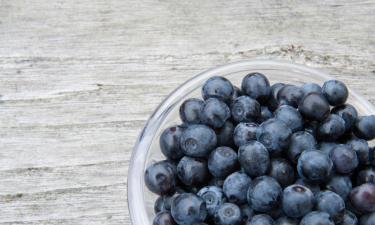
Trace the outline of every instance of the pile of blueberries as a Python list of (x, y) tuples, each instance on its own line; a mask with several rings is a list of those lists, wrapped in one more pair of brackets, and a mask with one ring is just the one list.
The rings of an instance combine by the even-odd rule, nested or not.
[(243, 78), (240, 90), (224, 77), (215, 76), (207, 80), (202, 89), (203, 100), (194, 98), (187, 99), (180, 107), (180, 114), (182, 125), (173, 126), (164, 130), (160, 138), (160, 149), (167, 159), (153, 164), (146, 169), (144, 179), (149, 190), (161, 196), (155, 202), (154, 208), (156, 215), (152, 225), (333, 225), (375, 225), (375, 164), (374, 149), (369, 146), (367, 141), (375, 138), (375, 116), (359, 116), (357, 110), (351, 105), (346, 103), (349, 93), (345, 84), (336, 80), (327, 81), (321, 86), (314, 83), (308, 83), (301, 86), (279, 83), (271, 85), (266, 77), (260, 73), (250, 73)]

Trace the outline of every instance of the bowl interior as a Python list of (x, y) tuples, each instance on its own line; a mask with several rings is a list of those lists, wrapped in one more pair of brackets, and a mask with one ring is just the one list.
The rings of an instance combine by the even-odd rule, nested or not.
[[(180, 124), (179, 113), (179, 106), (185, 99), (193, 97), (201, 98), (201, 88), (205, 80), (212, 76), (218, 75), (223, 76), (230, 80), (235, 85), (240, 87), (242, 78), (247, 74), (253, 72), (259, 72), (265, 74), (273, 85), (273, 83), (282, 82), (300, 85), (304, 83), (313, 82), (322, 84), (327, 80), (331, 79), (328, 75), (316, 70), (311, 69), (304, 66), (282, 62), (268, 61), (245, 61), (243, 62), (233, 63), (208, 70), (200, 74), (183, 84), (167, 97), (150, 118), (141, 134), (134, 148), (128, 175), (128, 193), (129, 209), (131, 214), (132, 224), (143, 225), (151, 225), (154, 216), (153, 207), (156, 195), (147, 190), (144, 183), (143, 174), (148, 165), (164, 158), (160, 151), (159, 144), (159, 138), (164, 129), (173, 125)], [(349, 103), (355, 106), (361, 115), (375, 114), (375, 108), (370, 103), (354, 92), (350, 89)]]

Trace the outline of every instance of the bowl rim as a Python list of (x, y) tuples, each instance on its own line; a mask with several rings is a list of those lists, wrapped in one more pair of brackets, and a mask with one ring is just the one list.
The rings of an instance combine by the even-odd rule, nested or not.
[[(304, 65), (281, 60), (243, 60), (234, 62), (213, 67), (197, 74), (180, 85), (176, 88), (168, 95), (164, 99), (153, 112), (146, 122), (144, 127), (137, 138), (133, 148), (128, 169), (127, 180), (127, 198), (128, 208), (130, 215), (131, 223), (138, 225), (151, 225), (147, 215), (144, 209), (144, 200), (143, 195), (137, 195), (137, 200), (132, 192), (142, 190), (144, 167), (151, 142), (154, 135), (148, 135), (154, 133), (157, 129), (162, 121), (163, 115), (167, 114), (174, 105), (175, 100), (183, 98), (182, 93), (186, 94), (186, 91), (195, 84), (204, 80), (214, 74), (220, 74), (225, 71), (237, 68), (241, 68), (261, 66), (280, 67), (286, 69), (307, 72), (305, 73), (313, 74), (324, 80), (329, 80), (333, 79), (331, 76), (317, 69), (311, 68)], [(371, 113), (375, 114), (375, 107), (366, 99), (349, 88), (350, 94)], [(136, 217), (136, 214), (141, 214), (143, 214)], [(143, 204), (143, 208), (138, 207)], [(141, 177), (138, 179), (133, 179), (133, 178)], [(143, 212), (139, 212), (139, 210), (143, 210)]]

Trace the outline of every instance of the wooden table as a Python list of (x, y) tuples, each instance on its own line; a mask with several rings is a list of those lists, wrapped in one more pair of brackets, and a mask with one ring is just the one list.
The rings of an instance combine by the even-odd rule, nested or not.
[(128, 166), (133, 144), (148, 117), (165, 96), (184, 81), (201, 71), (213, 66), (245, 59), (281, 59), (304, 64), (323, 70), (348, 84), (375, 104), (375, 1), (349, 0), (345, 1), (237, 0), (229, 1), (193, 0), (185, 1), (163, 0), (59, 0), (55, 1), (41, 0), (0, 0), (0, 214), (0, 224), (99, 224), (131, 224), (127, 207), (126, 187)]

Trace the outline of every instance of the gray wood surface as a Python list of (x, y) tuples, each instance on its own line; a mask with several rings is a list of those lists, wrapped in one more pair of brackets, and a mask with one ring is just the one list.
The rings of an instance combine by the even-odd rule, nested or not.
[(0, 224), (131, 224), (127, 206), (126, 180), (131, 150), (137, 136), (148, 117), (165, 96), (180, 84), (198, 72), (213, 66), (244, 59), (282, 59), (319, 68), (346, 82), (375, 104), (375, 1), (349, 0), (300, 1), (262, 0), (194, 0), (184, 1), (162, 0), (29, 0), (0, 0)]

